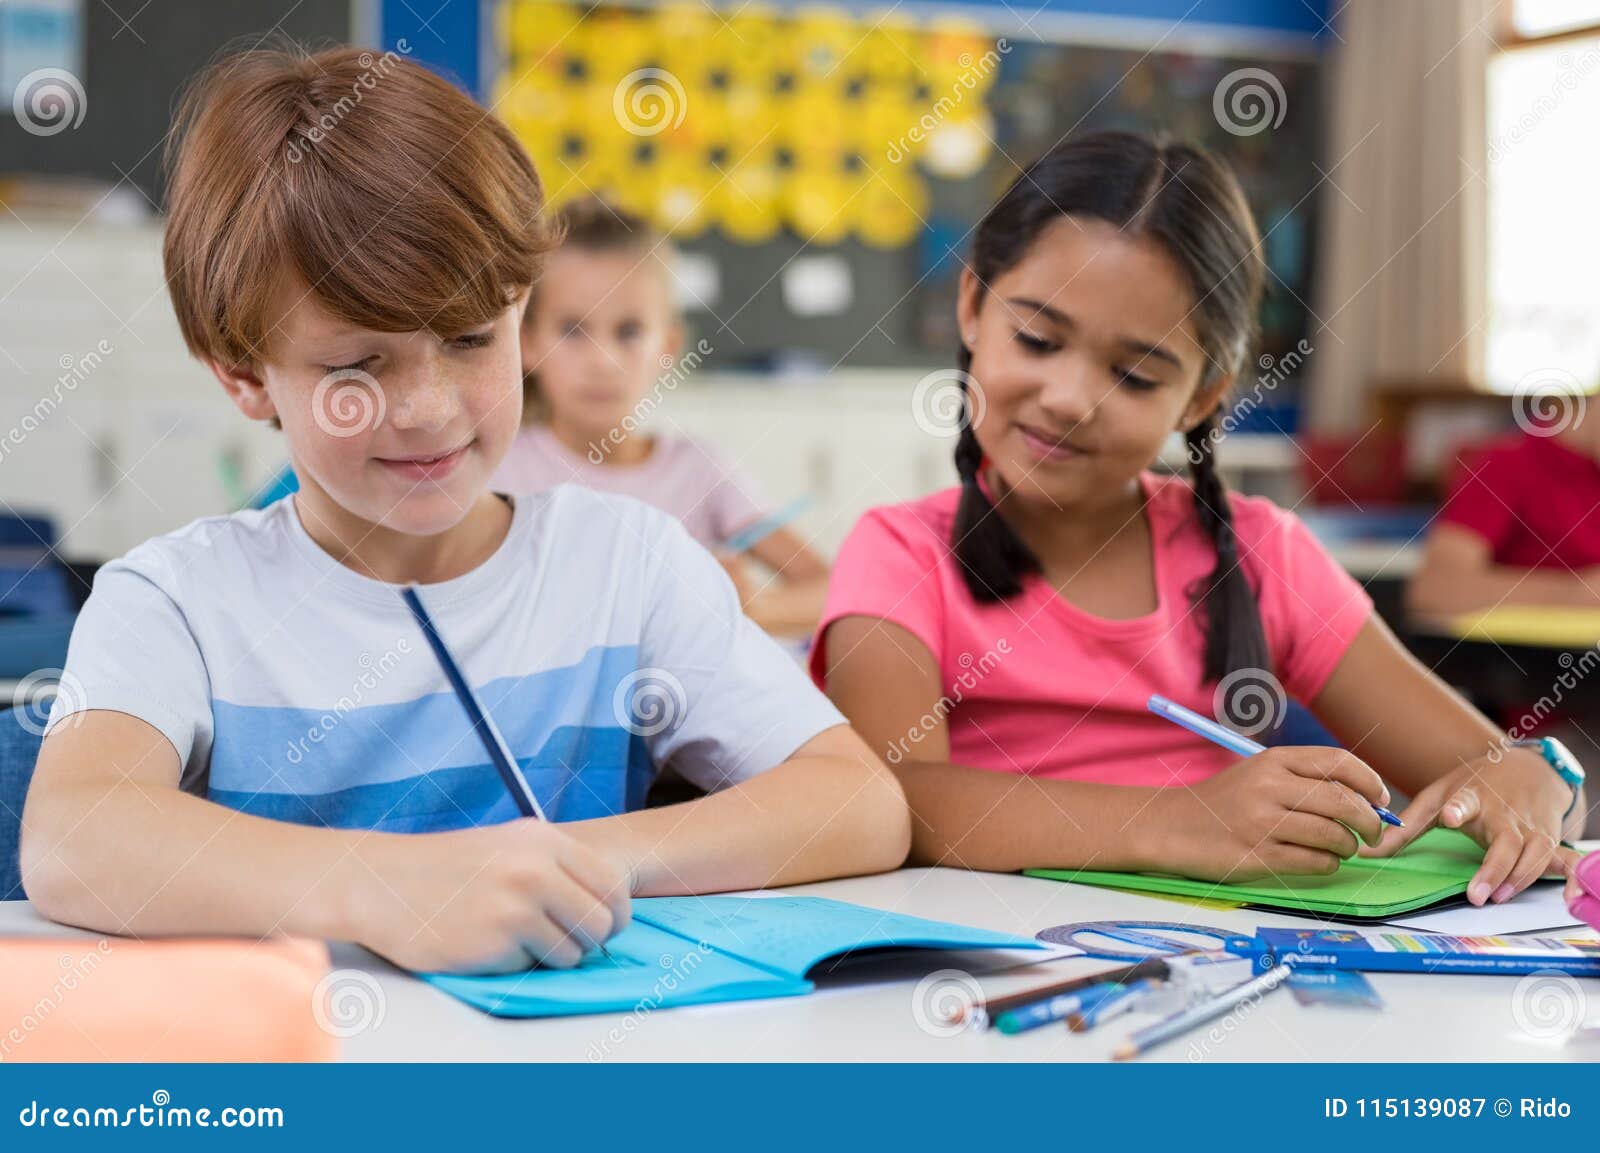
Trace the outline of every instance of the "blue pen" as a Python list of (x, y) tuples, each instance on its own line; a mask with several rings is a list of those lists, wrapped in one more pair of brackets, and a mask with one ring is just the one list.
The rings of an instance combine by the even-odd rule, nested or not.
[[(527, 781), (518, 768), (505, 740), (492, 718), (483, 708), (470, 684), (466, 681), (453, 657), (446, 647), (414, 586), (401, 589), (401, 596), (414, 617), (487, 753), (522, 816), (543, 820), (547, 819)], [(597, 948), (609, 960), (615, 960), (602, 943)]]
[(1069, 1014), (1066, 1019), (1068, 1027), (1072, 1032), (1086, 1032), (1104, 1021), (1133, 1010), (1142, 999), (1159, 987), (1161, 983), (1153, 979), (1143, 979), (1125, 985), (1109, 987), (1106, 991), (1086, 1003), (1077, 1011)]
[[(1152, 695), (1147, 702), (1150, 711), (1242, 757), (1252, 756), (1265, 750), (1265, 746), (1231, 729), (1159, 695)], [(1400, 818), (1383, 806), (1371, 805), (1383, 823), (1396, 827), (1405, 827)]]
[(1076, 1012), (1087, 1002), (1106, 990), (1117, 988), (1113, 983), (1102, 983), (1089, 986), (1079, 991), (1058, 996), (1002, 1012), (994, 1019), (994, 1025), (1000, 1032), (1011, 1035), (1059, 1021)]

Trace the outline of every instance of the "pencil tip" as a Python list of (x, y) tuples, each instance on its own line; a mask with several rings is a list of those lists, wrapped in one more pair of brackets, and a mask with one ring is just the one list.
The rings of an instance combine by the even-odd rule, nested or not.
[(1138, 1049), (1130, 1043), (1125, 1042), (1117, 1047), (1112, 1054), (1112, 1059), (1118, 1061), (1126, 1060), (1137, 1055)]

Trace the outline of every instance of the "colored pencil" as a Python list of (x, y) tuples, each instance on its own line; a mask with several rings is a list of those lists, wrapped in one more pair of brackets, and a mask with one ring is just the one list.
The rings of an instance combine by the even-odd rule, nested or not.
[[(543, 820), (547, 818), (529, 784), (519, 769), (502, 734), (479, 700), (443, 641), (420, 598), (415, 585), (401, 589), (401, 595), (420, 628), (489, 757), (522, 816)], [(598, 944), (599, 951), (609, 960), (615, 960), (603, 944)]]
[(1281, 963), (1250, 980), (1236, 985), (1211, 999), (1181, 1010), (1134, 1033), (1113, 1052), (1113, 1060), (1126, 1060), (1222, 1015), (1250, 998), (1264, 996), (1280, 986), (1292, 972), (1292, 964)]
[[(1146, 704), (1150, 711), (1242, 757), (1252, 756), (1265, 750), (1266, 746), (1160, 695), (1152, 695)], [(1404, 827), (1402, 820), (1388, 809), (1377, 805), (1370, 805), (1383, 823), (1396, 827)]]

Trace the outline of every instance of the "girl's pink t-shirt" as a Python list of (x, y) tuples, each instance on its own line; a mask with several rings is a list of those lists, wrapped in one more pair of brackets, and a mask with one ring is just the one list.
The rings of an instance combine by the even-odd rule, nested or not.
[[(1206, 716), (1216, 716), (1217, 684), (1202, 684), (1203, 614), (1193, 607), (1187, 589), (1215, 567), (1215, 549), (1195, 515), (1192, 488), (1185, 480), (1141, 475), (1153, 545), (1158, 607), (1148, 615), (1122, 620), (1096, 617), (1065, 601), (1043, 577), (1028, 577), (1020, 594), (1005, 603), (979, 604), (969, 595), (949, 541), (960, 488), (947, 489), (920, 500), (871, 510), (857, 523), (838, 555), (811, 660), (812, 678), (825, 688), (826, 629), (842, 617), (859, 615), (892, 621), (917, 636), (939, 662), (944, 698), (898, 744), (894, 759), (918, 760), (916, 747), (944, 712), (953, 764), (1060, 779), (1152, 786), (1194, 783), (1236, 763), (1238, 757), (1147, 711), (1146, 701), (1157, 692)], [(1295, 516), (1263, 498), (1233, 495), (1234, 522), (1246, 576), (1256, 589), (1277, 689), (1301, 702), (1313, 701), (1372, 611), (1366, 592), (1327, 554)], [(1241, 673), (1231, 686), (1276, 710), (1275, 685)], [(1234, 717), (1253, 718), (1247, 698), (1235, 698)]]

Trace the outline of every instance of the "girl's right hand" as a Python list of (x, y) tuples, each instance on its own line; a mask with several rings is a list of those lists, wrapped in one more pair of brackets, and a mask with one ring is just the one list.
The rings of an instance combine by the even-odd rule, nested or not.
[(1194, 785), (1162, 788), (1153, 807), (1159, 815), (1159, 836), (1151, 854), (1161, 870), (1209, 880), (1241, 881), (1277, 874), (1329, 874), (1358, 851), (1362, 840), (1376, 845), (1385, 827), (1371, 805), (1387, 805), (1390, 793), (1376, 772), (1354, 755), (1335, 747), (1272, 747)]
[(358, 879), (352, 938), (403, 968), (423, 972), (513, 972), (535, 966), (568, 968), (629, 923), (631, 880), (628, 863), (582, 843), (553, 824), (529, 818), (501, 824), (443, 833), (371, 836), (357, 847)]

